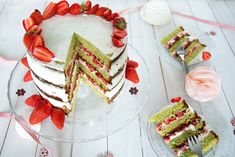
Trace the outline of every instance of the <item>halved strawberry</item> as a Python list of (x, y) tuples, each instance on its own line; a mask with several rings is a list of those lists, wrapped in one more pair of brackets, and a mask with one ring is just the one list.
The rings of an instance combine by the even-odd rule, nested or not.
[(30, 27), (28, 31), (28, 33), (31, 33), (35, 35), (41, 34), (42, 30), (43, 29), (38, 26), (38, 25), (34, 25)]
[(135, 69), (133, 68), (129, 68), (127, 69), (126, 70), (126, 76), (125, 74), (126, 79), (134, 83), (139, 83), (139, 78), (137, 73)]
[(28, 70), (23, 79), (24, 82), (28, 82), (32, 80), (32, 76), (31, 75), (30, 70)]
[(32, 44), (32, 48), (30, 49), (34, 50), (34, 48), (40, 46), (44, 47), (45, 46), (43, 37), (40, 35), (36, 35)]
[(172, 98), (171, 101), (173, 103), (175, 103), (181, 101), (182, 98), (180, 97), (174, 97), (176, 98)]
[(204, 59), (205, 61), (210, 59), (211, 57), (211, 56), (210, 52), (203, 52), (202, 57), (203, 61)]
[(81, 6), (81, 12), (84, 12), (91, 9), (92, 4), (90, 0), (86, 0), (88, 1), (82, 3)]
[(69, 5), (67, 1), (63, 0), (57, 3), (57, 10), (56, 14), (59, 15), (63, 16), (64, 15), (68, 13), (69, 11)]
[(65, 114), (63, 110), (58, 108), (54, 108), (52, 111), (51, 115), (51, 119), (54, 124), (58, 129), (62, 129), (64, 127), (65, 115)]
[(114, 37), (112, 37), (112, 42), (114, 46), (119, 48), (124, 46), (125, 44), (121, 41), (118, 39)]
[(102, 7), (98, 8), (98, 9), (94, 14), (97, 16), (102, 16), (103, 18), (104, 13), (106, 10), (106, 8), (105, 7)]
[(105, 18), (111, 15), (112, 13), (111, 9), (107, 8), (106, 9), (103, 13), (103, 17)]
[(27, 50), (31, 52), (32, 51), (31, 46), (32, 48), (32, 44), (35, 38), (35, 37), (36, 36), (31, 33), (26, 33), (24, 36), (23, 41), (27, 49)]
[(43, 13), (43, 19), (45, 20), (50, 18), (56, 14), (57, 12), (57, 4), (53, 2), (50, 2), (46, 8)]
[(121, 30), (117, 28), (114, 28), (113, 32), (113, 36), (118, 39), (122, 39), (126, 37), (127, 36), (127, 32), (125, 30)]
[(40, 123), (41, 122), (45, 119), (47, 118), (51, 115), (52, 109), (52, 105), (48, 102), (50, 101), (44, 100), (42, 101), (40, 101), (40, 105), (34, 109), (29, 118), (29, 121), (31, 125)]
[(32, 18), (28, 18), (23, 20), (23, 25), (25, 30), (28, 31), (30, 27), (34, 25), (35, 23)]
[(40, 25), (43, 20), (43, 18), (40, 11), (36, 9), (35, 10), (30, 16), (33, 20), (36, 25)]
[(116, 17), (113, 21), (113, 26), (116, 28), (118, 28), (122, 30), (125, 30), (127, 26), (127, 24), (124, 18), (122, 17)]
[(37, 107), (39, 105), (39, 101), (40, 101), (44, 100), (41, 95), (35, 94), (31, 96), (24, 101), (25, 104), (32, 107)]
[(162, 124), (160, 124), (156, 126), (156, 131), (160, 131), (162, 128)]
[(134, 68), (134, 69), (138, 67), (138, 63), (132, 60), (128, 60), (127, 63), (127, 67), (125, 68)]
[(115, 19), (115, 18), (119, 16), (119, 14), (118, 13), (114, 13), (110, 15), (105, 18), (107, 21), (111, 21)]
[(185, 114), (181, 111), (180, 111), (176, 113), (176, 116), (180, 118), (181, 117)]
[(164, 121), (166, 125), (170, 124), (171, 120), (168, 118), (167, 117)]
[(29, 68), (28, 61), (27, 62), (27, 57), (23, 57), (21, 60), (21, 62), (25, 67)]
[(41, 61), (48, 62), (49, 62), (55, 57), (53, 53), (48, 49), (46, 47), (40, 46), (36, 46), (38, 47), (35, 47), (33, 52), (32, 55), (36, 58)]
[(84, 14), (88, 14), (88, 15), (96, 13), (97, 9), (98, 11), (99, 5), (99, 4), (94, 5), (90, 10), (89, 10)]
[(79, 4), (75, 3), (71, 5), (69, 9), (69, 13), (72, 15), (77, 15), (81, 13), (81, 8)]

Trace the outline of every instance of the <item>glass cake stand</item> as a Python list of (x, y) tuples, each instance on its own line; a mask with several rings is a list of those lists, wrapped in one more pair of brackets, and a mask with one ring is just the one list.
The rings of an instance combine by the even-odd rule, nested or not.
[[(193, 107), (196, 112), (200, 115), (202, 115), (206, 122), (219, 137), (219, 142), (210, 152), (205, 155), (205, 157), (225, 157), (234, 156), (235, 152), (235, 142), (233, 139), (233, 130), (230, 124), (225, 119), (218, 109), (216, 109), (215, 104), (217, 102), (209, 102), (201, 105), (197, 102), (193, 100), (186, 96), (183, 97), (189, 105)], [(156, 154), (156, 155), (164, 157), (175, 157), (175, 156), (172, 150), (165, 144), (163, 140), (160, 136), (155, 130), (155, 123), (148, 123), (147, 126), (148, 138), (153, 150)], [(154, 115), (162, 109), (160, 108), (156, 109), (154, 109), (150, 117)], [(220, 106), (222, 105), (221, 103)]]
[[(127, 51), (128, 50), (129, 59), (137, 61), (139, 64), (137, 71), (140, 79), (140, 83), (136, 84), (126, 80), (123, 88), (117, 99), (110, 105), (104, 103), (99, 96), (96, 95), (88, 86), (83, 83), (80, 84), (78, 95), (78, 103), (75, 109), (74, 113), (70, 113), (68, 117), (66, 117), (64, 128), (61, 130), (56, 129), (49, 118), (43, 121), (39, 130), (34, 129), (35, 127), (31, 126), (28, 121), (30, 115), (33, 109), (24, 104), (25, 99), (38, 92), (33, 81), (26, 83), (22, 81), (27, 69), (19, 61), (16, 65), (11, 75), (8, 85), (8, 96), (10, 105), (16, 118), (27, 122), (24, 125), (36, 134), (41, 137), (56, 141), (67, 142), (84, 142), (96, 140), (112, 134), (123, 128), (135, 118), (141, 110), (148, 99), (149, 91), (149, 71), (143, 58), (139, 52), (128, 43)], [(26, 91), (24, 95), (19, 96), (15, 93), (19, 89)]]

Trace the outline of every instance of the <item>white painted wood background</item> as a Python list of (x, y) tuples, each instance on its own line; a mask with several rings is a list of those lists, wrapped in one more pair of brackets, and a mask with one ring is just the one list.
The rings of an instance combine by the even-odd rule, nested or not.
[[(177, 70), (173, 68), (160, 57), (158, 50), (158, 43), (161, 32), (172, 29), (177, 25), (182, 25), (187, 28), (197, 28), (203, 32), (208, 32), (212, 31), (216, 32), (216, 36), (212, 36), (213, 47), (210, 48), (213, 53), (213, 63), (214, 67), (222, 79), (222, 90), (219, 96), (216, 100), (222, 104), (217, 106), (229, 122), (235, 114), (235, 32), (226, 30), (200, 23), (180, 17), (176, 15), (172, 15), (172, 21), (167, 25), (159, 27), (154, 27), (145, 23), (141, 20), (138, 12), (125, 14), (128, 24), (129, 42), (141, 52), (147, 62), (148, 66), (151, 70), (151, 94), (145, 107), (135, 120), (123, 129), (115, 134), (103, 139), (94, 142), (70, 144), (61, 143), (57, 143), (43, 139), (40, 139), (53, 150), (55, 157), (63, 157), (68, 156), (75, 157), (97, 157), (102, 153), (109, 151), (113, 153), (116, 157), (156, 157), (148, 141), (147, 134), (147, 126), (146, 121), (153, 108), (160, 107), (168, 102), (168, 98), (185, 93), (184, 84), (185, 73)], [(12, 59), (19, 59), (25, 52), (22, 40), (23, 34), (22, 19), (28, 16), (36, 8), (40, 10), (44, 9), (45, 5), (49, 3), (49, 0), (40, 0), (35, 1), (29, 0), (0, 0), (0, 56)], [(186, 14), (213, 21), (215, 21), (235, 26), (235, 0), (166, 0), (171, 10), (178, 11)], [(38, 157), (38, 153), (41, 148), (32, 140), (24, 140), (15, 132), (15, 120), (7, 119), (0, 119), (0, 157), (13, 157), (17, 156), (32, 157)], [(1, 89), (0, 94), (0, 111), (10, 111), (7, 98), (7, 84), (13, 65), (9, 65), (4, 63), (0, 63), (1, 80), (0, 85)], [(119, 11), (131, 7), (139, 6), (147, 1), (145, 0), (92, 0), (93, 3), (98, 2), (111, 8), (115, 11)], [(68, 0), (72, 3), (76, 0)]]

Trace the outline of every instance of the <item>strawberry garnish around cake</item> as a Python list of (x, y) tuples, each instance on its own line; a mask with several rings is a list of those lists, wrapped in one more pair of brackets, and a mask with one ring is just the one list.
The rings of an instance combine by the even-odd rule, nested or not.
[(30, 17), (34, 22), (36, 25), (40, 25), (43, 20), (43, 18), (40, 11), (36, 9), (35, 10), (30, 16)]
[(25, 104), (31, 107), (35, 107), (34, 108), (38, 106), (40, 103), (40, 101), (44, 100), (41, 95), (35, 94), (31, 96), (24, 101)]
[(31, 52), (32, 51), (31, 46), (32, 48), (32, 44), (35, 38), (35, 35), (31, 33), (26, 33), (24, 36), (23, 40), (25, 47), (26, 45), (27, 50)]
[(69, 5), (67, 1), (63, 0), (61, 1), (56, 4), (57, 6), (57, 10), (56, 14), (59, 15), (63, 16), (64, 15), (68, 13), (69, 11)]
[(62, 129), (64, 127), (65, 115), (64, 111), (61, 109), (57, 108), (53, 108), (52, 111), (51, 115), (51, 119), (54, 124), (58, 129)]
[(31, 18), (26, 18), (28, 19), (24, 19), (23, 22), (24, 30), (25, 28), (26, 32), (28, 31), (30, 27), (32, 27), (35, 23), (33, 19)]
[(205, 61), (210, 59), (211, 57), (211, 56), (210, 52), (203, 52), (202, 57), (203, 60)]
[(91, 9), (92, 4), (90, 0), (87, 1), (82, 3), (81, 6), (81, 12), (84, 12)]
[(40, 35), (36, 35), (32, 44), (32, 50), (34, 50), (34, 48), (39, 46), (44, 47), (45, 46), (43, 37)]
[(77, 15), (81, 13), (81, 6), (79, 4), (75, 3), (71, 5), (69, 9), (69, 13), (72, 15)]
[(104, 18), (108, 21), (111, 21), (115, 19), (115, 18), (119, 16), (119, 14), (118, 13), (114, 13)]
[(183, 99), (180, 97), (174, 97), (176, 98), (172, 98), (171, 101), (172, 103), (176, 103), (181, 101)]
[(32, 26), (28, 29), (28, 33), (31, 33), (35, 35), (41, 34), (42, 30), (38, 25), (34, 25)]
[(96, 16), (100, 16), (103, 17), (105, 10), (106, 12), (106, 7), (102, 7), (98, 8), (98, 9), (95, 13)]
[(56, 15), (57, 11), (57, 4), (53, 2), (50, 2), (46, 8), (43, 13), (43, 15), (42, 15), (44, 20), (48, 19), (55, 15)]
[(55, 56), (50, 50), (45, 47), (41, 46), (38, 46), (34, 48), (32, 55), (36, 58), (41, 61), (48, 62), (50, 62)]
[(23, 79), (24, 82), (28, 82), (32, 80), (32, 76), (30, 70), (28, 70)]
[(38, 105), (33, 111), (30, 116), (29, 121), (31, 125), (40, 123), (41, 122), (47, 118), (51, 115), (52, 109), (53, 108), (49, 101), (45, 100), (41, 100), (43, 101), (40, 101)]
[(122, 17), (116, 17), (113, 21), (113, 26), (116, 28), (118, 28), (122, 30), (125, 30), (127, 26), (127, 24), (124, 18)]
[(112, 37), (112, 42), (114, 46), (119, 48), (124, 46), (125, 44), (120, 40), (114, 37)]
[(112, 13), (111, 9), (108, 8), (107, 7), (103, 13), (103, 17), (105, 18), (111, 15)]
[(113, 36), (118, 39), (122, 39), (126, 37), (127, 36), (127, 32), (125, 30), (121, 30), (117, 28), (114, 28), (113, 32)]
[(99, 8), (99, 4), (95, 4), (93, 7), (86, 12), (84, 13), (88, 15), (96, 13)]
[(25, 67), (29, 68), (29, 63), (28, 65), (27, 57), (23, 57), (21, 60), (21, 62)]

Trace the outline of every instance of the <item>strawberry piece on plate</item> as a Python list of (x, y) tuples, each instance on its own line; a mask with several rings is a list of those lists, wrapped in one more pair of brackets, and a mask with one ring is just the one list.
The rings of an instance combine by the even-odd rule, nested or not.
[(35, 37), (36, 36), (31, 33), (26, 33), (24, 36), (23, 41), (27, 49), (27, 50), (31, 52), (32, 51), (31, 47), (33, 42), (35, 38)]
[(21, 60), (21, 62), (25, 67), (29, 68), (28, 61), (27, 62), (27, 57), (23, 57)]
[(124, 46), (125, 44), (121, 41), (118, 39), (114, 37), (112, 37), (112, 42), (114, 46), (119, 48)]
[(63, 0), (57, 3), (57, 10), (56, 14), (59, 15), (63, 16), (64, 15), (68, 13), (69, 11), (69, 5), (67, 1)]
[(77, 15), (81, 13), (81, 6), (79, 4), (75, 3), (71, 5), (69, 9), (69, 13), (72, 15)]
[(182, 98), (180, 97), (174, 97), (176, 98), (172, 98), (171, 101), (173, 103), (175, 103), (181, 101)]
[(32, 51), (33, 51), (35, 47), (41, 46), (44, 47), (45, 46), (43, 37), (40, 35), (36, 35), (32, 44), (32, 49), (31, 47)]
[(25, 104), (32, 107), (37, 107), (38, 106), (40, 102), (38, 102), (44, 100), (41, 95), (35, 94), (31, 96), (24, 101)]
[(125, 30), (127, 26), (127, 24), (124, 18), (122, 17), (116, 17), (113, 21), (113, 26), (116, 28), (118, 28), (122, 30)]
[(118, 39), (122, 39), (126, 37), (127, 36), (127, 32), (125, 30), (121, 30), (117, 28), (114, 28), (113, 32), (113, 36)]
[(23, 20), (23, 25), (25, 30), (28, 31), (30, 27), (34, 25), (35, 23), (32, 18), (28, 18)]
[(111, 21), (115, 19), (115, 18), (119, 16), (119, 14), (118, 13), (114, 13), (110, 15), (105, 18), (107, 21)]
[(54, 124), (58, 129), (62, 129), (64, 127), (65, 115), (65, 114), (63, 110), (58, 108), (54, 108), (52, 111), (51, 115), (51, 119)]
[(210, 52), (203, 52), (202, 57), (203, 61), (204, 59), (205, 61), (210, 59), (211, 57), (211, 56)]
[(41, 34), (42, 30), (43, 29), (38, 26), (38, 25), (34, 25), (30, 27), (28, 31), (28, 33), (31, 33), (35, 35)]
[(134, 69), (138, 67), (138, 63), (132, 60), (128, 60), (127, 63), (127, 68), (134, 68)]
[(44, 100), (40, 101), (40, 104), (34, 109), (29, 118), (29, 121), (31, 125), (40, 123), (41, 122), (45, 119), (49, 117), (51, 115), (52, 109), (52, 105), (48, 102), (50, 101)]
[(35, 10), (30, 16), (33, 20), (36, 25), (40, 25), (43, 20), (43, 18), (40, 11), (36, 9)]
[(96, 13), (99, 8), (99, 4), (94, 5), (91, 9), (90, 9), (86, 12), (84, 13), (88, 15)]
[(134, 83), (139, 83), (139, 78), (137, 73), (135, 69), (133, 68), (129, 68), (127, 69), (126, 70), (126, 79)]
[(48, 49), (46, 47), (40, 46), (38, 46), (34, 48), (32, 55), (36, 58), (41, 61), (48, 62), (49, 62), (55, 57), (53, 53)]
[(57, 4), (53, 2), (50, 2), (48, 6), (46, 8), (43, 13), (43, 19), (45, 20), (50, 18), (56, 14), (57, 12)]
[(28, 82), (32, 80), (32, 76), (30, 70), (28, 70), (23, 79), (24, 82)]

